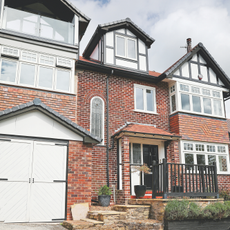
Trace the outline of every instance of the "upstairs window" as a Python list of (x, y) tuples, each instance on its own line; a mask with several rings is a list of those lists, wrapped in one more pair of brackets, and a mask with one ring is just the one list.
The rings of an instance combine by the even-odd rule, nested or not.
[(91, 101), (91, 116), (90, 129), (91, 133), (98, 137), (102, 139), (104, 139), (104, 104), (103, 100), (99, 97), (93, 97)]
[(135, 110), (138, 111), (154, 113), (156, 113), (156, 103), (155, 88), (141, 85), (136, 85), (134, 86), (135, 94)]
[(125, 58), (127, 58), (136, 60), (137, 58), (137, 49), (136, 40), (131, 38), (118, 35), (116, 35), (116, 55)]
[[(28, 51), (22, 50), (18, 50), (13, 48), (3, 47), (1, 55), (0, 62), (0, 70), (1, 68), (0, 77), (0, 82), (10, 84), (20, 85), (24, 86), (29, 87), (39, 88), (47, 90), (65, 92), (72, 92), (71, 86), (73, 78), (73, 60), (60, 57), (56, 57), (48, 55), (35, 53)], [(56, 65), (56, 60), (61, 60), (60, 67)], [(18, 59), (14, 58), (17, 50), (18, 55)], [(66, 65), (63, 69), (62, 66)], [(67, 67), (67, 63), (69, 68)]]

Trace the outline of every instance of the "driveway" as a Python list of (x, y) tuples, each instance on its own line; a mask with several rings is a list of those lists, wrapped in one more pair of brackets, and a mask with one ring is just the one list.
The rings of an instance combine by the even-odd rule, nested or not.
[(40, 224), (30, 223), (0, 223), (0, 230), (66, 230), (66, 228), (62, 227), (60, 223), (56, 224), (49, 224), (49, 223), (47, 224), (43, 223), (45, 224), (38, 223)]

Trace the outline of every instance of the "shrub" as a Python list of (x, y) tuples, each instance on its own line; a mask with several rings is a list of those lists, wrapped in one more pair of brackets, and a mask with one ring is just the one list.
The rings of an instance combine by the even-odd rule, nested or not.
[(180, 201), (176, 200), (172, 200), (167, 203), (165, 210), (165, 218), (168, 220), (180, 220), (187, 219), (188, 217), (188, 209), (189, 201), (185, 200)]
[(188, 219), (197, 219), (201, 214), (201, 207), (195, 203), (191, 202), (189, 205), (188, 212)]
[(224, 190), (223, 190), (219, 193), (220, 197), (220, 198), (224, 198), (224, 200), (230, 200), (230, 191)]
[(111, 195), (112, 194), (111, 190), (108, 186), (104, 185), (105, 186), (101, 186), (98, 192), (99, 197), (101, 195)]
[(213, 219), (215, 220), (223, 218), (224, 214), (225, 216), (225, 211), (227, 210), (227, 206), (225, 204), (221, 203), (215, 203), (211, 204), (205, 207), (202, 212), (202, 217), (206, 219)]
[(224, 218), (229, 218), (230, 216), (230, 201), (226, 201), (223, 203), (215, 203), (207, 205), (203, 210), (200, 206), (195, 203), (184, 200), (182, 201), (174, 200), (167, 203), (165, 210), (165, 219), (170, 220), (175, 220), (196, 219), (211, 219), (216, 220)]

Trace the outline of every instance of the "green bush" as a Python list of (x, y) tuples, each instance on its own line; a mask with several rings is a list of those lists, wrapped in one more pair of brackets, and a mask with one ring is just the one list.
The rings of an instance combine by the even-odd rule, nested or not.
[(187, 219), (188, 217), (188, 209), (189, 201), (185, 200), (181, 201), (175, 200), (171, 200), (173, 201), (168, 202), (165, 209), (165, 218), (168, 220), (180, 220)]
[(112, 194), (111, 190), (108, 186), (104, 185), (105, 186), (101, 186), (98, 192), (98, 195), (111, 195)]
[(220, 194), (220, 198), (224, 198), (225, 201), (230, 200), (230, 191), (222, 190), (221, 192), (220, 190), (219, 196)]
[(193, 202), (189, 203), (189, 201), (185, 200), (182, 201), (174, 200), (167, 203), (165, 210), (165, 219), (170, 220), (176, 220), (197, 219), (211, 219), (215, 220), (225, 218), (229, 218), (230, 216), (230, 201), (226, 201), (223, 203), (215, 203), (207, 205), (203, 210), (200, 206)]
[(227, 209), (227, 206), (225, 204), (219, 203), (214, 203), (212, 204), (211, 204), (205, 207), (202, 212), (202, 217), (205, 219), (213, 219), (215, 220), (223, 218), (223, 216), (224, 216)]

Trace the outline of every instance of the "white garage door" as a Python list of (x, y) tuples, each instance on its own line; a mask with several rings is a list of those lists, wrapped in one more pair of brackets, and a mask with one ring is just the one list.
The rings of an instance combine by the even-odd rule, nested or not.
[(65, 219), (66, 180), (67, 146), (53, 143), (41, 142), (22, 140), (12, 140), (7, 141), (0, 140), (0, 221), (11, 222), (45, 222)]

